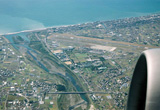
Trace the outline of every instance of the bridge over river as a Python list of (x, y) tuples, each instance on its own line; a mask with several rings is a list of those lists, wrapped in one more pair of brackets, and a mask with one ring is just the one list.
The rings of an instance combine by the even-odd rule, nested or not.
[(50, 92), (47, 94), (111, 94), (111, 92), (92, 92), (89, 91), (85, 92)]

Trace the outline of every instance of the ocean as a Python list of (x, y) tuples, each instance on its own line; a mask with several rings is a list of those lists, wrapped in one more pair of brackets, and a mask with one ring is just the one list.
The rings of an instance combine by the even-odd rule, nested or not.
[(158, 13), (160, 12), (160, 0), (0, 0), (0, 34), (3, 34), (15, 32), (27, 30), (32, 30), (44, 28), (49, 27), (65, 25), (77, 24), (89, 22), (100, 21), (119, 19), (130, 17), (135, 17)]

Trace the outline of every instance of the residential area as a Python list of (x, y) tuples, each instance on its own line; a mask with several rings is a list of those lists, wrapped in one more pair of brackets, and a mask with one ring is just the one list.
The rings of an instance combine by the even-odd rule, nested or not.
[[(70, 110), (83, 110), (91, 108), (95, 110), (123, 110), (126, 106), (129, 89), (133, 71), (137, 61), (142, 51), (153, 48), (158, 48), (160, 43), (159, 23), (160, 17), (159, 13), (154, 15), (146, 16), (142, 17), (130, 18), (108, 21), (96, 21), (98, 22), (80, 24), (62, 27), (48, 28), (43, 30), (30, 32), (25, 32), (7, 35), (1, 35), (0, 40), (0, 109), (33, 109), (37, 110), (44, 109), (48, 109), (55, 110), (68, 108)], [(72, 93), (81, 92), (103, 92), (106, 94), (57, 94), (61, 92), (74, 92)], [(52, 93), (58, 93), (56, 94), (50, 94)]]

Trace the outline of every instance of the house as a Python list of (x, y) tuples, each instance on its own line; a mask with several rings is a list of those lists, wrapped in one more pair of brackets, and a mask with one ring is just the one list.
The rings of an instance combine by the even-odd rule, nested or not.
[(52, 49), (52, 51), (55, 55), (60, 54), (64, 53), (63, 52), (63, 50), (57, 50), (53, 51)]
[(44, 104), (44, 101), (39, 101), (39, 104)]
[(65, 61), (65, 64), (70, 65), (72, 64), (71, 61), (67, 61), (66, 63)]
[(54, 105), (53, 104), (55, 103), (51, 101), (50, 104)]
[(112, 99), (111, 95), (106, 96), (107, 98), (108, 99)]
[(49, 99), (49, 97), (45, 97), (45, 99)]
[(10, 91), (15, 91), (15, 87), (10, 87)]

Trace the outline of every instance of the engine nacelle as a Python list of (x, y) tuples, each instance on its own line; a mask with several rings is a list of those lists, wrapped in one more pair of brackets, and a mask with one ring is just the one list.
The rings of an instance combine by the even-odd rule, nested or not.
[(160, 110), (160, 49), (150, 49), (152, 50), (147, 50), (143, 52), (138, 61), (135, 68), (132, 79), (130, 87), (129, 95), (128, 97), (127, 110)]

